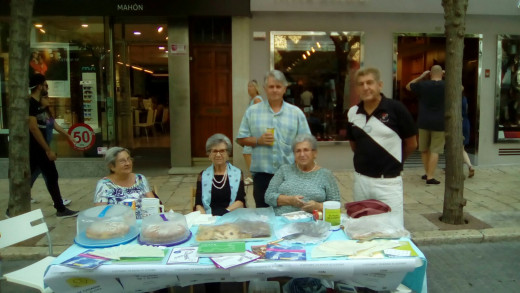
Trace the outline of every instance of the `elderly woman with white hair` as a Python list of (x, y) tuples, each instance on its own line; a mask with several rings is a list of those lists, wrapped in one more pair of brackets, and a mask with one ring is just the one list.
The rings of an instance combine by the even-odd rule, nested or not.
[(276, 215), (302, 210), (311, 213), (315, 210), (322, 210), (324, 201), (340, 201), (340, 196), (336, 181), (331, 171), (321, 167), (316, 163), (317, 151), (317, 142), (315, 137), (309, 134), (299, 134), (294, 140), (292, 146), (295, 160), (295, 164), (288, 164), (280, 167), (272, 179), (266, 192), (265, 199), (266, 203), (273, 207)]
[(141, 174), (137, 174), (133, 173), (133, 160), (128, 149), (120, 147), (112, 147), (106, 151), (105, 158), (110, 174), (102, 179), (98, 181), (94, 198), (94, 204), (97, 206), (111, 204), (123, 204), (124, 199), (136, 199), (136, 218), (141, 219), (141, 199), (145, 197), (155, 198), (149, 186), (147, 179)]
[(229, 138), (222, 134), (218, 133), (211, 136), (206, 143), (206, 151), (212, 164), (205, 170), (200, 173), (198, 177), (197, 183), (195, 205), (194, 209), (201, 212), (219, 216), (236, 209), (245, 207), (245, 192), (242, 171), (229, 163), (228, 161), (232, 148), (232, 144)]

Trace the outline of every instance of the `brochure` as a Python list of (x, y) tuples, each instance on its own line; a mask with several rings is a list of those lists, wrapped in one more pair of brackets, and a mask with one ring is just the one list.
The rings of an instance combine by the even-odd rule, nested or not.
[(251, 262), (252, 262), (259, 258), (259, 256), (249, 251), (247, 251), (242, 255), (238, 255), (224, 256), (211, 258), (211, 259), (217, 268), (227, 269), (241, 265)]
[(88, 250), (84, 252), (65, 261), (61, 263), (62, 265), (74, 268), (85, 269), (91, 270), (95, 269), (105, 262), (110, 261), (110, 259), (93, 255), (88, 254), (88, 253), (94, 251), (92, 250)]
[(245, 252), (245, 241), (237, 241), (235, 242), (204, 242), (199, 244), (198, 251), (198, 257), (214, 257), (236, 255), (243, 255)]
[(282, 245), (278, 243), (276, 244), (267, 244), (265, 258), (273, 260), (306, 260), (306, 251), (304, 246), (300, 245)]
[(178, 248), (173, 248), (171, 252), (167, 261), (167, 264), (192, 263), (197, 263), (199, 259), (197, 255), (197, 253), (198, 247), (180, 247)]

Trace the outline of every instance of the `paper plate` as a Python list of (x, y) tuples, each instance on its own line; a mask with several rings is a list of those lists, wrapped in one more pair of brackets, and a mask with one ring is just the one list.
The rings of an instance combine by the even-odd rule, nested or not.
[(159, 244), (146, 242), (141, 240), (141, 235), (139, 235), (138, 239), (138, 243), (143, 245), (162, 246), (170, 247), (171, 246), (175, 246), (184, 243), (190, 239), (192, 235), (192, 233), (190, 230), (189, 233), (186, 238), (182, 239), (181, 240), (169, 243), (161, 243)]
[(75, 243), (83, 247), (90, 248), (108, 247), (123, 244), (130, 242), (136, 238), (139, 234), (139, 229), (136, 227), (131, 227), (129, 232), (125, 235), (121, 237), (109, 239), (91, 239), (87, 237), (85, 231), (76, 236), (74, 240)]

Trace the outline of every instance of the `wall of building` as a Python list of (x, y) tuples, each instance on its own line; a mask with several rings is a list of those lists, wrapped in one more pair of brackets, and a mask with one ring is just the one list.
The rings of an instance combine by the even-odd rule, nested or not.
[[(348, 13), (326, 12), (269, 12), (253, 11), (251, 21), (250, 44), (251, 49), (250, 64), (250, 77), (261, 80), (265, 72), (270, 69), (270, 56), (269, 35), (270, 31), (363, 31), (364, 58), (362, 66), (374, 66), (380, 69), (384, 84), (383, 93), (390, 97), (392, 92), (392, 70), (394, 33), (427, 33), (442, 34), (444, 30), (444, 14), (394, 13)], [(518, 148), (520, 143), (494, 143), (494, 120), (497, 54), (497, 34), (518, 34), (518, 25), (520, 18), (514, 15), (468, 15), (466, 22), (466, 34), (481, 34), (483, 46), (481, 69), (490, 69), (491, 75), (487, 79), (482, 75), (479, 81), (480, 88), (479, 105), (479, 138), (477, 160), (477, 165), (490, 165), (520, 163), (520, 156), (499, 156), (497, 151), (501, 148)], [(265, 32), (268, 37), (264, 40), (253, 40), (253, 32)], [(252, 10), (255, 10), (254, 2), (252, 0)]]

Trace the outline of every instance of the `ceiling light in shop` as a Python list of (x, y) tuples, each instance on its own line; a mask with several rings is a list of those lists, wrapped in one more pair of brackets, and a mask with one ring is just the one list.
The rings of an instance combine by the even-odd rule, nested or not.
[(312, 54), (308, 51), (306, 51), (306, 54), (309, 56)]
[(146, 70), (145, 68), (144, 72), (151, 74), (153, 74), (153, 71), (149, 70)]
[(140, 33), (142, 32), (137, 31), (134, 31), (133, 34), (137, 36), (142, 34)]
[(163, 46), (159, 46), (158, 49), (161, 50), (165, 50), (165, 47)]
[(35, 24), (33, 25), (37, 28), (41, 28), (44, 26), (41, 24)]
[(131, 66), (133, 69), (142, 71), (143, 69), (143, 68), (135, 66)]
[(307, 56), (304, 54), (302, 55), (303, 59), (307, 59)]
[(311, 50), (314, 54), (315, 50), (313, 47), (312, 48), (311, 46)]
[(163, 27), (161, 26), (160, 25), (157, 29), (157, 32), (160, 33), (163, 31)]
[(39, 29), (41, 33), (45, 34), (47, 32), (43, 29), (41, 28)]
[(84, 28), (88, 28), (90, 26), (87, 24), (82, 24), (81, 26)]
[(168, 37), (164, 38), (167, 40), (168, 40)]
[(317, 47), (320, 48), (321, 48), (321, 46), (319, 42), (316, 42)]

